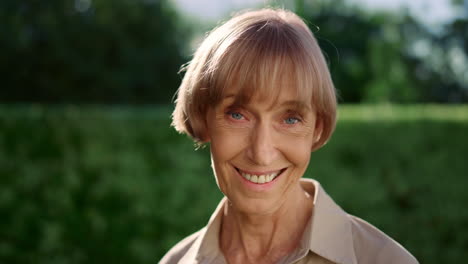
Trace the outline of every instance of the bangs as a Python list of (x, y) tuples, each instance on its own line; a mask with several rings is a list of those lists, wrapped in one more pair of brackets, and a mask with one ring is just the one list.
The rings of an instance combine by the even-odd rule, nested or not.
[(312, 103), (313, 89), (319, 85), (316, 71), (314, 70), (313, 59), (300, 44), (301, 42), (293, 30), (289, 30), (288, 25), (281, 24), (274, 21), (263, 22), (249, 28), (222, 51), (223, 56), (213, 56), (217, 68), (212, 71), (213, 76), (209, 96), (211, 103), (216, 105), (228, 94), (235, 94), (235, 104), (242, 105), (247, 104), (253, 99), (269, 102), (273, 105), (277, 102), (281, 93), (285, 89), (295, 92), (297, 101), (308, 105)]

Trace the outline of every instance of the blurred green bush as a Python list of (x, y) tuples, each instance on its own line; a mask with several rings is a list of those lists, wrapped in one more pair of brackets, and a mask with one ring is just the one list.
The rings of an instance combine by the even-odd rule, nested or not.
[[(215, 21), (203, 22), (203, 17), (191, 17), (178, 10), (174, 0), (1, 0), (0, 5), (0, 68), (1, 76), (0, 103), (90, 104), (170, 104), (182, 77), (177, 74), (183, 63), (190, 61), (191, 56), (202, 40), (205, 32), (216, 26)], [(408, 11), (369, 10), (364, 3), (358, 4), (343, 0), (317, 0), (313, 1), (295, 0), (295, 9), (304, 19), (315, 35), (326, 57), (341, 102), (350, 103), (468, 103), (468, 11), (460, 0), (446, 1), (445, 5), (461, 12), (444, 24), (430, 26), (422, 23)], [(259, 6), (287, 6), (294, 1), (264, 0)]]
[(177, 74), (181, 64), (187, 62), (186, 53), (192, 30), (187, 21), (180, 17), (173, 6), (173, 2), (168, 0), (56, 0), (40, 1), (18, 0), (1, 0), (0, 5), (0, 70), (2, 74), (0, 94), (0, 103), (22, 103), (26, 102), (41, 103), (114, 103), (140, 104), (169, 103), (181, 79)]
[[(0, 112), (0, 263), (155, 263), (173, 245), (182, 238), (204, 226), (221, 197), (212, 176), (208, 148), (194, 151), (193, 143), (185, 136), (176, 134), (169, 126), (170, 108), (126, 108), (96, 107), (92, 108), (27, 106), (21, 107), (2, 106)], [(464, 206), (468, 201), (466, 156), (468, 149), (468, 107), (414, 106), (342, 106), (336, 133), (325, 147), (314, 154), (306, 176), (316, 178), (344, 209), (371, 222), (405, 246), (423, 263), (459, 263), (468, 258), (468, 212)]]

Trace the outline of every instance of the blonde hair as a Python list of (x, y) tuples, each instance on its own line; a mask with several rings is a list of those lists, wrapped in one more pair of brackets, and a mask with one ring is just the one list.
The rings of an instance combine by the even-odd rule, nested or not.
[(289, 11), (281, 9), (263, 9), (255, 11), (249, 11), (235, 16), (209, 33), (196, 52), (192, 60), (186, 67), (187, 71), (178, 90), (175, 109), (172, 118), (172, 124), (178, 132), (187, 134), (200, 144), (205, 140), (206, 122), (205, 118), (208, 107), (217, 105), (224, 96), (224, 92), (227, 87), (238, 87), (239, 91), (236, 96), (236, 101), (249, 101), (253, 95), (268, 98), (277, 99), (282, 87), (287, 86), (295, 89), (299, 98), (310, 98), (318, 119), (322, 124), (322, 132), (318, 141), (314, 144), (313, 149), (318, 149), (328, 141), (335, 127), (336, 115), (336, 100), (335, 89), (325, 59), (315, 38), (305, 23), (295, 14)]

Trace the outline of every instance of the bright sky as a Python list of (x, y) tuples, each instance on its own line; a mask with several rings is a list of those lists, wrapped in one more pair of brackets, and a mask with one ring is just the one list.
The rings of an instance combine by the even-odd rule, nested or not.
[[(437, 25), (453, 19), (462, 10), (456, 10), (450, 5), (450, 0), (367, 0), (346, 0), (350, 3), (355, 3), (369, 9), (389, 9), (397, 11), (404, 7), (408, 7), (411, 13), (428, 25)], [(186, 14), (198, 17), (204, 20), (217, 20), (224, 17), (227, 14), (233, 11), (245, 8), (259, 6), (257, 5), (271, 2), (267, 0), (170, 0), (175, 2), (178, 7)], [(286, 3), (287, 8), (289, 3), (294, 3), (293, 0), (285, 1), (276, 1)]]

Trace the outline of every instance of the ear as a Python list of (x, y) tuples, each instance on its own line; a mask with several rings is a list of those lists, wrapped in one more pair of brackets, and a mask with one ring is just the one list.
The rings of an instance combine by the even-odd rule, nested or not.
[(207, 132), (207, 130), (205, 127), (205, 131), (201, 134), (199, 138), (201, 143), (206, 144), (204, 143), (208, 143), (212, 140), (211, 139)]
[(322, 135), (323, 129), (323, 122), (321, 118), (317, 118), (315, 122), (315, 126), (314, 133), (313, 142), (314, 146), (318, 141), (320, 141)]
[(210, 114), (212, 114), (212, 109), (210, 108), (207, 109), (205, 116), (202, 121), (201, 123), (201, 127), (199, 129), (199, 139), (201, 143), (206, 144), (204, 143), (208, 143), (211, 141), (211, 137), (209, 132), (208, 121), (210, 118)]
[(196, 130), (196, 137), (198, 142), (202, 144), (208, 143), (212, 140), (211, 139), (208, 126), (205, 119), (199, 121)]

